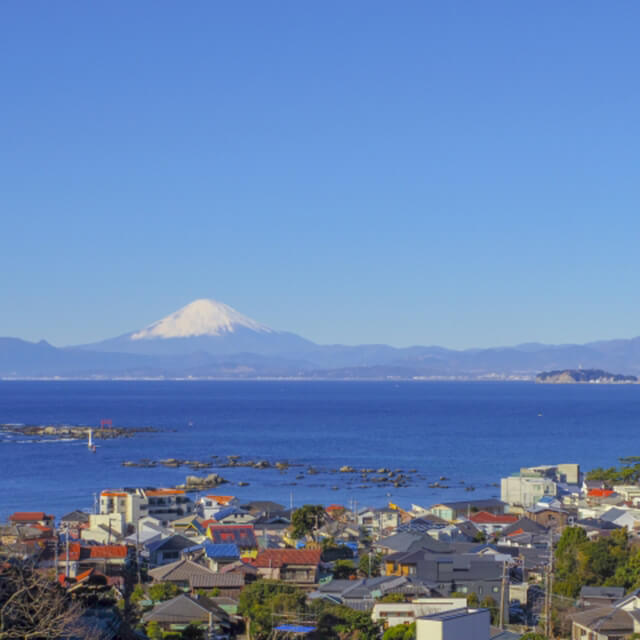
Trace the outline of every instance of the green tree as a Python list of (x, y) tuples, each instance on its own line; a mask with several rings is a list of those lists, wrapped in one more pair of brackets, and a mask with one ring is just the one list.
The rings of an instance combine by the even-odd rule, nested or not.
[(273, 614), (292, 614), (296, 615), (304, 612), (306, 596), (302, 590), (292, 585), (282, 582), (267, 580), (260, 580), (248, 586), (241, 592), (238, 605), (238, 611), (247, 621), (251, 638), (258, 639), (267, 638), (272, 628)]
[(130, 600), (132, 604), (136, 605), (147, 597), (143, 587), (138, 584), (133, 590), (131, 595)]
[(401, 593), (388, 593), (377, 600), (378, 602), (383, 603), (397, 603), (406, 602), (407, 600), (406, 596)]
[(335, 561), (332, 571), (332, 574), (335, 579), (348, 579), (356, 574), (356, 569), (352, 560), (339, 560), (341, 559)]
[(467, 606), (474, 609), (479, 607), (480, 605), (479, 599), (476, 593), (474, 592), (473, 592), (467, 595)]
[(409, 625), (403, 624), (396, 625), (389, 628), (385, 631), (382, 637), (382, 640), (416, 640), (416, 624), (415, 622)]
[(205, 635), (204, 630), (193, 624), (189, 624), (181, 633), (181, 640), (205, 640)]
[(326, 513), (322, 505), (305, 505), (300, 508), (295, 510), (292, 515), (291, 522), (292, 527), (291, 532), (292, 537), (296, 539), (302, 538), (312, 532), (323, 524)]
[(491, 624), (495, 625), (499, 624), (499, 610), (498, 605), (495, 599), (490, 596), (486, 596), (480, 603), (480, 607), (488, 609), (490, 611), (491, 619)]
[(180, 589), (175, 584), (167, 582), (155, 584), (149, 588), (149, 595), (150, 599), (157, 602), (168, 600), (176, 596), (180, 593)]
[(146, 626), (145, 630), (146, 634), (150, 639), (155, 640), (160, 640), (163, 636), (161, 628), (157, 621), (150, 621)]
[(315, 600), (311, 606), (317, 617), (317, 637), (327, 640), (343, 640), (347, 638), (356, 638), (360, 640), (378, 640), (381, 632), (380, 625), (372, 621), (370, 613), (357, 611), (344, 606), (331, 604), (325, 601)]
[(380, 575), (383, 557), (382, 554), (373, 553), (369, 554), (368, 553), (362, 555), (359, 561), (358, 568), (362, 575), (367, 576), (375, 577)]
[(546, 640), (546, 636), (544, 634), (533, 632), (528, 632), (523, 635), (520, 640)]
[(575, 599), (583, 585), (604, 586), (624, 586), (627, 590), (640, 583), (640, 556), (637, 551), (631, 548), (627, 531), (623, 529), (613, 531), (609, 537), (592, 541), (588, 540), (585, 531), (577, 527), (567, 527), (559, 540), (555, 553), (556, 577), (554, 584), (554, 593)]

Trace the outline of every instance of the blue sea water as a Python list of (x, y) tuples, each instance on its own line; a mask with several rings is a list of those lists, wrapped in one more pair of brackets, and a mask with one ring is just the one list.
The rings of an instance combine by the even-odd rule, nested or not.
[[(267, 499), (299, 505), (307, 502), (382, 505), (391, 500), (404, 506), (448, 500), (499, 496), (499, 478), (533, 464), (577, 462), (585, 469), (616, 464), (620, 456), (640, 454), (640, 385), (538, 385), (531, 383), (457, 382), (135, 381), (1, 381), (0, 386), (0, 423), (98, 425), (101, 418), (112, 418), (114, 426), (153, 426), (160, 431), (104, 442), (91, 455), (84, 442), (43, 440), (0, 434), (0, 520), (15, 510), (44, 510), (59, 516), (75, 508), (91, 509), (94, 493), (108, 487), (176, 485), (192, 472), (186, 468), (128, 468), (121, 465), (124, 460), (178, 458), (207, 460), (213, 455), (288, 461), (294, 465), (286, 472), (240, 468), (213, 468), (231, 482), (220, 490), (243, 499)], [(409, 488), (362, 486), (358, 476), (331, 472), (342, 466), (416, 470)], [(428, 484), (446, 475), (449, 489), (431, 489)], [(310, 464), (321, 472), (296, 479)], [(237, 481), (248, 481), (250, 486), (238, 487)]]

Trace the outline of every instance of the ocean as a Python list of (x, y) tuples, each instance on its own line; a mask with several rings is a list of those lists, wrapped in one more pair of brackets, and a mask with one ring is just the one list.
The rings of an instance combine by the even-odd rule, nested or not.
[[(617, 464), (619, 456), (640, 455), (640, 385), (541, 385), (512, 382), (392, 382), (228, 381), (0, 381), (0, 423), (98, 425), (101, 419), (111, 419), (116, 427), (155, 427), (158, 431), (98, 443), (97, 453), (90, 453), (84, 441), (66, 441), (0, 434), (0, 520), (17, 510), (40, 510), (60, 516), (74, 509), (93, 509), (95, 494), (106, 488), (141, 486), (174, 486), (194, 472), (186, 468), (123, 468), (124, 460), (178, 458), (220, 462), (229, 454), (252, 460), (287, 461), (292, 465), (285, 471), (239, 467), (210, 469), (230, 481), (216, 492), (238, 496), (241, 500), (266, 499), (294, 506), (310, 503), (380, 506), (390, 501), (406, 508), (415, 503), (425, 506), (445, 500), (498, 497), (500, 478), (529, 465), (577, 462), (584, 469)], [(342, 466), (412, 470), (406, 488), (362, 483), (359, 474), (335, 473)], [(436, 480), (449, 488), (429, 488)], [(310, 465), (319, 471), (315, 475), (305, 473)]]

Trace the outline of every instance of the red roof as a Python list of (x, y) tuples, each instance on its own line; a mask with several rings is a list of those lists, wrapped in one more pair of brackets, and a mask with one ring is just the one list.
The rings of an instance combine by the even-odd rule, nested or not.
[(293, 564), (298, 565), (310, 565), (317, 566), (320, 562), (322, 550), (292, 549), (269, 549), (259, 553), (255, 562), (255, 566), (261, 568), (279, 568), (285, 565)]
[(74, 561), (90, 558), (97, 559), (102, 558), (107, 559), (111, 558), (115, 559), (122, 558), (126, 558), (128, 553), (128, 547), (125, 545), (99, 545), (82, 547), (80, 543), (75, 542), (69, 545), (69, 560)]
[(524, 533), (524, 530), (521, 528), (518, 529), (508, 534), (508, 537), (519, 535)]
[(36, 522), (49, 519), (54, 520), (54, 515), (48, 515), (43, 512), (16, 512), (9, 517), (9, 520), (13, 522)]
[(493, 514), (485, 511), (481, 511), (472, 515), (468, 518), (475, 524), (505, 524), (505, 525), (514, 523), (518, 521), (518, 517), (514, 515), (510, 515), (506, 514), (502, 515)]
[(128, 547), (125, 545), (104, 545), (100, 546), (90, 546), (90, 558), (126, 558), (128, 554)]
[(615, 493), (612, 489), (605, 489), (596, 488), (588, 490), (588, 497), (608, 497)]
[(81, 582), (81, 581), (86, 579), (91, 576), (91, 575), (94, 571), (94, 568), (89, 568), (89, 569), (81, 573), (76, 575), (76, 582)]

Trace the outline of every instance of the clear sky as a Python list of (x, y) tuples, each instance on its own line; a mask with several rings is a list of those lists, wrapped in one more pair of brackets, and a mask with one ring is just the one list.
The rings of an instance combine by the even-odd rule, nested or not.
[(640, 2), (488, 1), (265, 0), (226, 2), (4, 0), (0, 5), (0, 334), (64, 345), (98, 340), (143, 327), (198, 297), (214, 297), (263, 323), (323, 343), (437, 344), (456, 348), (529, 342), (574, 342), (639, 335), (640, 83), (638, 79)]

